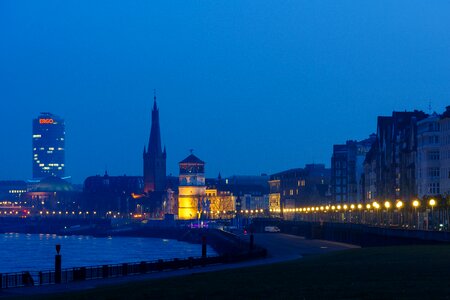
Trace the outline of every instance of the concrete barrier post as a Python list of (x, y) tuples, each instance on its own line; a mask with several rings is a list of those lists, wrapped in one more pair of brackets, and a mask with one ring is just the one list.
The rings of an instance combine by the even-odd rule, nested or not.
[(147, 265), (145, 261), (141, 261), (140, 264), (140, 268), (139, 266), (140, 270), (140, 274), (141, 273), (143, 274), (147, 272)]
[(55, 256), (55, 282), (56, 284), (60, 284), (61, 283), (62, 271), (62, 258), (60, 254), (61, 245), (57, 244), (56, 247), (57, 254)]
[(123, 263), (122, 266), (122, 276), (127, 276), (128, 274), (128, 263)]
[(102, 274), (103, 278), (108, 278), (109, 276), (109, 266), (107, 265), (103, 265), (102, 268)]
[(207, 255), (207, 249), (206, 236), (203, 235), (202, 238), (202, 258), (205, 259), (206, 259)]

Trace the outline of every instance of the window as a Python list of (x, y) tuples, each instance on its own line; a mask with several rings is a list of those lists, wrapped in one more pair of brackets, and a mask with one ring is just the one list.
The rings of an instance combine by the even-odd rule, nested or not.
[(430, 194), (439, 194), (440, 192), (440, 188), (439, 183), (430, 183), (429, 185), (429, 189), (428, 189)]
[(439, 177), (440, 175), (440, 170), (437, 166), (437, 168), (435, 167), (431, 167), (433, 168), (428, 168), (428, 177)]
[(435, 144), (439, 143), (439, 136), (435, 135), (436, 136), (429, 136), (429, 144)]
[(431, 151), (429, 152), (428, 153), (428, 158), (429, 160), (433, 160), (434, 161), (439, 160), (440, 156), (439, 151)]

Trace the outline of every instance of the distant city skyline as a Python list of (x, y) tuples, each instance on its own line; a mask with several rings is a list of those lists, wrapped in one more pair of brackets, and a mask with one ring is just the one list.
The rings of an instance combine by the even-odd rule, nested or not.
[(279, 2), (272, 1), (212, 3), (189, 3), (182, 1), (135, 2), (125, 5), (119, 1), (111, 1), (106, 5), (84, 1), (71, 5), (50, 1), (18, 3), (9, 0), (0, 2), (0, 38), (4, 47), (0, 47), (0, 97), (3, 114), (0, 180), (32, 178), (31, 151), (32, 119), (42, 111), (48, 111), (64, 118), (66, 126), (66, 175), (71, 175), (74, 183), (82, 183), (86, 177), (107, 172), (112, 175), (142, 175), (142, 149), (149, 141), (154, 88), (160, 110), (161, 139), (167, 150), (167, 174), (178, 175), (178, 162), (187, 156), (190, 149), (205, 162), (206, 175), (211, 178), (218, 175), (274, 173), (314, 162), (330, 166), (333, 144), (341, 144), (348, 140), (363, 140), (376, 131), (377, 116), (399, 111), (419, 109), (427, 113), (430, 101), (434, 112), (442, 113), (450, 102), (449, 18), (450, 3), (439, 1), (431, 3), (408, 1), (362, 3), (358, 1), (312, 3), (307, 1)]

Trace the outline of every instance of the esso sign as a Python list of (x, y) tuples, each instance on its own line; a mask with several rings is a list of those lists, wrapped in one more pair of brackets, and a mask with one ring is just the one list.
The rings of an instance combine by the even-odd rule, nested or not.
[(39, 123), (42, 124), (53, 124), (54, 122), (54, 120), (50, 118), (48, 119), (39, 119)]

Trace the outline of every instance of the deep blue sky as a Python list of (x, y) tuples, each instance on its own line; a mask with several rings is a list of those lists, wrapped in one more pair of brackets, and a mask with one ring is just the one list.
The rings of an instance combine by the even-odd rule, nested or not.
[(25, 179), (31, 177), (31, 120), (44, 110), (63, 116), (66, 121), (66, 166), (75, 183), (82, 182), (86, 176), (103, 173), (106, 165), (110, 174), (142, 175), (142, 147), (148, 142), (153, 89), (157, 89), (163, 141), (168, 151), (167, 173), (178, 174), (177, 162), (187, 156), (191, 147), (207, 164), (207, 175), (214, 176), (221, 170), (222, 175), (271, 173), (312, 162), (329, 164), (333, 144), (352, 139), (363, 139), (376, 129), (376, 115), (390, 115), (393, 110), (427, 109), (430, 100), (435, 111), (442, 112), (450, 99), (450, 1), (419, 0), (327, 1), (294, 0), (158, 1), (27, 1), (1, 0), (0, 5), (0, 105), (3, 125), (0, 131), (0, 179)]

